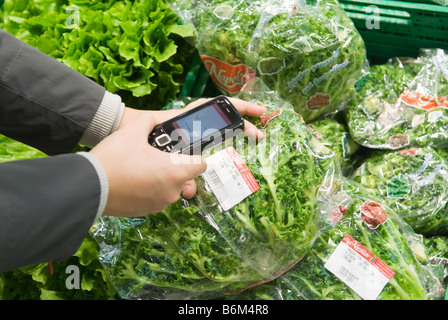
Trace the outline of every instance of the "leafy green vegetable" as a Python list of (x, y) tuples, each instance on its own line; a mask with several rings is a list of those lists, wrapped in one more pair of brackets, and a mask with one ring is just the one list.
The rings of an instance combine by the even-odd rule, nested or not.
[[(55, 262), (45, 263), (24, 267), (14, 270), (0, 273), (0, 300), (96, 300), (115, 299), (116, 291), (108, 280), (104, 269), (98, 259), (98, 245), (89, 234), (84, 240), (82, 244), (75, 254), (70, 258), (62, 262)], [(74, 266), (79, 269), (80, 281), (80, 288), (69, 289), (66, 284), (67, 278), (71, 275), (69, 266)]]
[(424, 148), (414, 148), (398, 151), (378, 151), (371, 156), (353, 173), (352, 178), (366, 187), (373, 193), (385, 200), (390, 207), (417, 232), (427, 236), (447, 234), (448, 230), (448, 221), (445, 207), (447, 199), (447, 191), (448, 175), (446, 163), (439, 153), (429, 146)]
[[(181, 199), (161, 212), (141, 218), (123, 218), (103, 217), (100, 226), (94, 235), (100, 245), (100, 259), (122, 298), (152, 298), (159, 299), (211, 297), (218, 293), (234, 293), (283, 273), (306, 254), (319, 231), (324, 226), (324, 220), (314, 209), (317, 189), (322, 181), (332, 178), (331, 164), (333, 153), (323, 146), (306, 128), (300, 116), (290, 109), (283, 109), (266, 124), (267, 139), (258, 142), (242, 137), (228, 142), (224, 146), (233, 146), (245, 162), (261, 188), (227, 211), (223, 210), (212, 191), (205, 184), (202, 178), (197, 178), (198, 196), (192, 200)], [(252, 119), (254, 123), (260, 125), (260, 120)]]
[(345, 124), (332, 118), (325, 119), (317, 120), (307, 125), (315, 131), (315, 134), (321, 141), (323, 145), (324, 145), (335, 153), (335, 159), (339, 162), (344, 173), (348, 173), (356, 167), (356, 164), (361, 157), (357, 152), (358, 152), (360, 146), (352, 139)]
[[(442, 288), (445, 289), (445, 295), (448, 282), (448, 238), (443, 236), (437, 236), (433, 237), (426, 237), (423, 239), (425, 246), (427, 250), (427, 255), (434, 272), (440, 280)], [(446, 295), (445, 300), (448, 298)]]
[(5, 0), (3, 22), (0, 27), (15, 36), (97, 82), (111, 92), (120, 94), (129, 107), (157, 109), (176, 98), (185, 75), (185, 68), (196, 51), (183, 40), (193, 35), (191, 26), (179, 24), (178, 18), (162, 0), (113, 1), (49, 0), (30, 1), (26, 0), (18, 1)]
[(336, 1), (324, 0), (293, 1), (288, 2), (272, 0), (247, 1), (230, 1), (226, 0), (200, 1), (171, 0), (167, 2), (183, 21), (195, 27), (195, 44), (204, 61), (211, 57), (222, 62), (207, 62), (206, 66), (218, 87), (227, 95), (233, 94), (255, 77), (261, 79), (272, 90), (278, 92), (283, 99), (292, 103), (297, 113), (301, 114), (307, 123), (324, 114), (329, 114), (345, 108), (346, 101), (354, 95), (356, 82), (366, 75), (366, 56), (364, 42), (351, 21)]
[[(273, 282), (255, 288), (245, 292), (241, 298), (256, 299), (309, 300), (357, 300), (362, 298), (348, 285), (349, 281), (343, 282), (325, 267), (326, 262), (344, 237), (348, 235), (357, 241), (394, 271), (394, 275), (385, 286), (377, 298), (379, 300), (414, 300), (441, 299), (443, 291), (438, 279), (428, 263), (428, 259), (425, 255), (425, 247), (420, 235), (416, 234), (395, 212), (379, 201), (358, 184), (344, 177), (342, 180), (333, 180), (325, 203), (322, 203), (322, 209), (333, 212), (335, 227), (319, 235), (309, 254), (292, 269)], [(380, 224), (373, 229), (371, 225), (372, 220), (366, 218), (365, 207), (374, 204), (381, 216)]]
[(46, 154), (36, 149), (5, 136), (0, 135), (0, 162), (19, 160), (25, 159), (34, 158), (46, 157)]
[(445, 100), (448, 93), (448, 74), (445, 70), (448, 66), (448, 56), (441, 50), (422, 50), (418, 59), (393, 59), (388, 64), (371, 66), (370, 77), (356, 99), (351, 101), (347, 114), (347, 122), (351, 135), (356, 142), (367, 147), (378, 149), (398, 149), (403, 148), (431, 146), (438, 148), (444, 148), (448, 146), (448, 112)]

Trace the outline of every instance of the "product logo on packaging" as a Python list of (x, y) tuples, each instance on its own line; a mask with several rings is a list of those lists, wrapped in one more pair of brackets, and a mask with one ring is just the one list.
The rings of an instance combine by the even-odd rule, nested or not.
[(244, 65), (245, 64), (232, 65), (209, 56), (201, 55), (201, 59), (203, 62), (205, 67), (213, 81), (221, 88), (230, 93), (239, 92), (242, 88), (250, 79), (254, 78), (256, 74), (254, 70)]
[(431, 110), (439, 107), (443, 107), (448, 108), (448, 96), (444, 96), (438, 97), (426, 95), (416, 92), (412, 90), (407, 89), (403, 91), (400, 97), (401, 101), (405, 103), (406, 105), (427, 110)]

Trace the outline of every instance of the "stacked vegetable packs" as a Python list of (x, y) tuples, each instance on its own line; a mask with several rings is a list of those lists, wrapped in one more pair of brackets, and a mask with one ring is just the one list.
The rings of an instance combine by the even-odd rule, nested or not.
[[(322, 216), (314, 209), (318, 190), (321, 183), (332, 178), (336, 171), (332, 152), (320, 143), (316, 136), (306, 127), (300, 116), (291, 109), (285, 108), (271, 114), (265, 128), (267, 139), (258, 142), (242, 137), (226, 144), (224, 149), (218, 152), (237, 151), (259, 185), (259, 189), (226, 211), (203, 178), (197, 178), (198, 194), (193, 200), (181, 199), (161, 212), (141, 218), (118, 218), (104, 217), (93, 237), (100, 243), (100, 259), (122, 298), (210, 298), (219, 293), (234, 293), (275, 278), (289, 269), (307, 253), (313, 241), (326, 223)], [(211, 156), (218, 154), (216, 147)], [(259, 120), (253, 119), (254, 123), (260, 124)]]
[[(360, 185), (347, 178), (333, 180), (325, 196), (326, 201), (321, 203), (321, 210), (331, 212), (335, 226), (319, 236), (308, 255), (291, 270), (273, 282), (248, 290), (236, 298), (240, 299), (313, 300), (329, 299), (334, 300), (368, 299), (389, 300), (422, 300), (443, 298), (444, 288), (439, 279), (435, 274), (422, 238), (388, 207)], [(370, 272), (361, 277), (355, 273), (356, 269), (347, 269), (342, 262), (340, 269), (328, 271), (334, 263), (336, 250), (344, 250), (344, 261), (354, 261)], [(369, 283), (367, 279), (373, 274), (384, 267), (380, 262), (384, 263), (388, 272)], [(374, 288), (387, 274), (390, 278), (386, 283), (382, 282), (385, 288)], [(445, 256), (445, 251), (435, 247), (431, 252)], [(370, 264), (359, 256), (369, 254)], [(347, 244), (353, 246), (353, 251), (343, 246)], [(377, 296), (368, 296), (377, 289)], [(373, 269), (374, 261), (379, 269)]]
[(355, 87), (368, 72), (364, 42), (351, 21), (336, 1), (329, 0), (287, 1), (270, 0), (246, 1), (225, 0), (203, 1), (171, 0), (167, 2), (185, 23), (195, 27), (195, 44), (210, 75), (219, 89), (226, 95), (236, 94), (246, 86), (250, 86), (253, 79), (260, 79), (272, 90), (278, 92), (283, 99), (291, 103), (307, 123), (325, 114), (329, 114), (345, 108), (347, 101), (356, 91)]
[(444, 158), (434, 149), (430, 147), (414, 148), (396, 151), (382, 152), (377, 152), (372, 155), (352, 173), (352, 178), (368, 188), (370, 192), (379, 196), (417, 232), (428, 236), (444, 234), (448, 234), (448, 224), (446, 204), (448, 197), (448, 167)]
[(352, 137), (357, 143), (373, 149), (398, 149), (415, 147), (430, 146), (444, 148), (448, 146), (448, 114), (447, 110), (448, 78), (448, 56), (443, 50), (437, 49), (422, 50), (418, 59), (401, 59), (397, 58), (387, 64), (372, 66), (370, 78), (356, 99), (352, 100), (347, 116), (347, 122)]

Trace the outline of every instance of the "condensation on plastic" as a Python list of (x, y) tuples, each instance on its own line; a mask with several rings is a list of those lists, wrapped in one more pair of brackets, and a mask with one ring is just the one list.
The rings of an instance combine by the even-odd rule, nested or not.
[(448, 214), (446, 204), (448, 197), (448, 168), (444, 155), (429, 146), (424, 148), (413, 148), (395, 151), (378, 151), (365, 160), (363, 164), (355, 170), (351, 177), (386, 201), (389, 206), (417, 232), (427, 236), (448, 234)]
[[(327, 220), (314, 210), (320, 184), (331, 179), (340, 170), (337, 162), (333, 160), (333, 153), (320, 142), (304, 123), (302, 118), (286, 103), (275, 99), (266, 92), (262, 92), (257, 100), (255, 93), (245, 91), (246, 96), (263, 104), (267, 102), (268, 112), (278, 110), (279, 106), (285, 106), (263, 128), (268, 138), (255, 144), (243, 136), (226, 142), (222, 147), (233, 146), (243, 159), (260, 186), (260, 189), (229, 210), (224, 211), (213, 193), (201, 178), (196, 179), (198, 190), (196, 197), (190, 200), (181, 199), (161, 212), (141, 218), (125, 218), (103, 217), (97, 229), (93, 234), (100, 247), (99, 258), (122, 299), (175, 299), (212, 298), (218, 294), (230, 295), (274, 279), (293, 267), (309, 250), (314, 240), (327, 224)], [(211, 153), (222, 148), (217, 146)], [(259, 123), (257, 119), (252, 119), (255, 124)]]
[(306, 122), (310, 122), (324, 115), (331, 115), (346, 108), (347, 101), (353, 96), (358, 86), (362, 86), (363, 80), (368, 73), (368, 66), (364, 42), (351, 21), (336, 0), (318, 0), (314, 1), (294, 0), (282, 1), (278, 0), (210, 1), (168, 0), (167, 4), (177, 13), (184, 23), (192, 25), (195, 29), (195, 45), (203, 59), (205, 65), (216, 85), (226, 95), (236, 95), (250, 78), (260, 78), (272, 90), (278, 92), (283, 99), (291, 103), (297, 112), (302, 115)]
[[(413, 300), (442, 299), (445, 292), (440, 274), (436, 274), (432, 266), (429, 262), (428, 249), (422, 236), (418, 234), (381, 200), (374, 196), (366, 189), (352, 180), (343, 177), (339, 179), (333, 179), (329, 185), (320, 189), (325, 195), (319, 205), (320, 209), (333, 217), (334, 227), (322, 232), (312, 248), (309, 254), (305, 257), (289, 271), (270, 283), (248, 290), (235, 298), (239, 299), (292, 300), (358, 300), (362, 299), (348, 284), (353, 283), (348, 280), (343, 281), (325, 268), (325, 264), (345, 235), (351, 236), (394, 271), (394, 275), (379, 294), (376, 300)], [(370, 219), (365, 218), (362, 208), (366, 203), (375, 204), (383, 217), (380, 224), (373, 228)]]
[[(390, 60), (385, 66), (372, 66), (370, 75), (377, 80), (370, 85), (369, 80), (359, 95), (359, 99), (352, 100), (352, 104), (348, 109), (347, 123), (352, 137), (357, 143), (373, 149), (400, 149), (414, 147), (432, 146), (438, 148), (446, 148), (448, 144), (448, 112), (447, 108), (448, 82), (448, 54), (440, 49), (423, 49), (417, 59), (398, 58)], [(415, 105), (422, 101), (433, 99), (435, 106), (439, 102), (444, 102), (444, 107), (443, 105), (428, 109), (417, 107), (413, 104), (406, 104), (401, 95), (406, 90), (420, 95), (420, 101), (415, 100)]]

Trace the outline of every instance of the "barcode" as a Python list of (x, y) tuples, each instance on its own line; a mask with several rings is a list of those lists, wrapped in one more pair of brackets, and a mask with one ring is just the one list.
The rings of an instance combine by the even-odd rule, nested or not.
[(214, 169), (211, 169), (207, 171), (208, 181), (212, 188), (217, 188), (222, 186), (223, 184), (219, 177)]
[(355, 276), (348, 270), (345, 267), (341, 266), (339, 272), (339, 274), (341, 278), (343, 277), (346, 281), (351, 283), (352, 284), (356, 284), (358, 280), (359, 279)]

